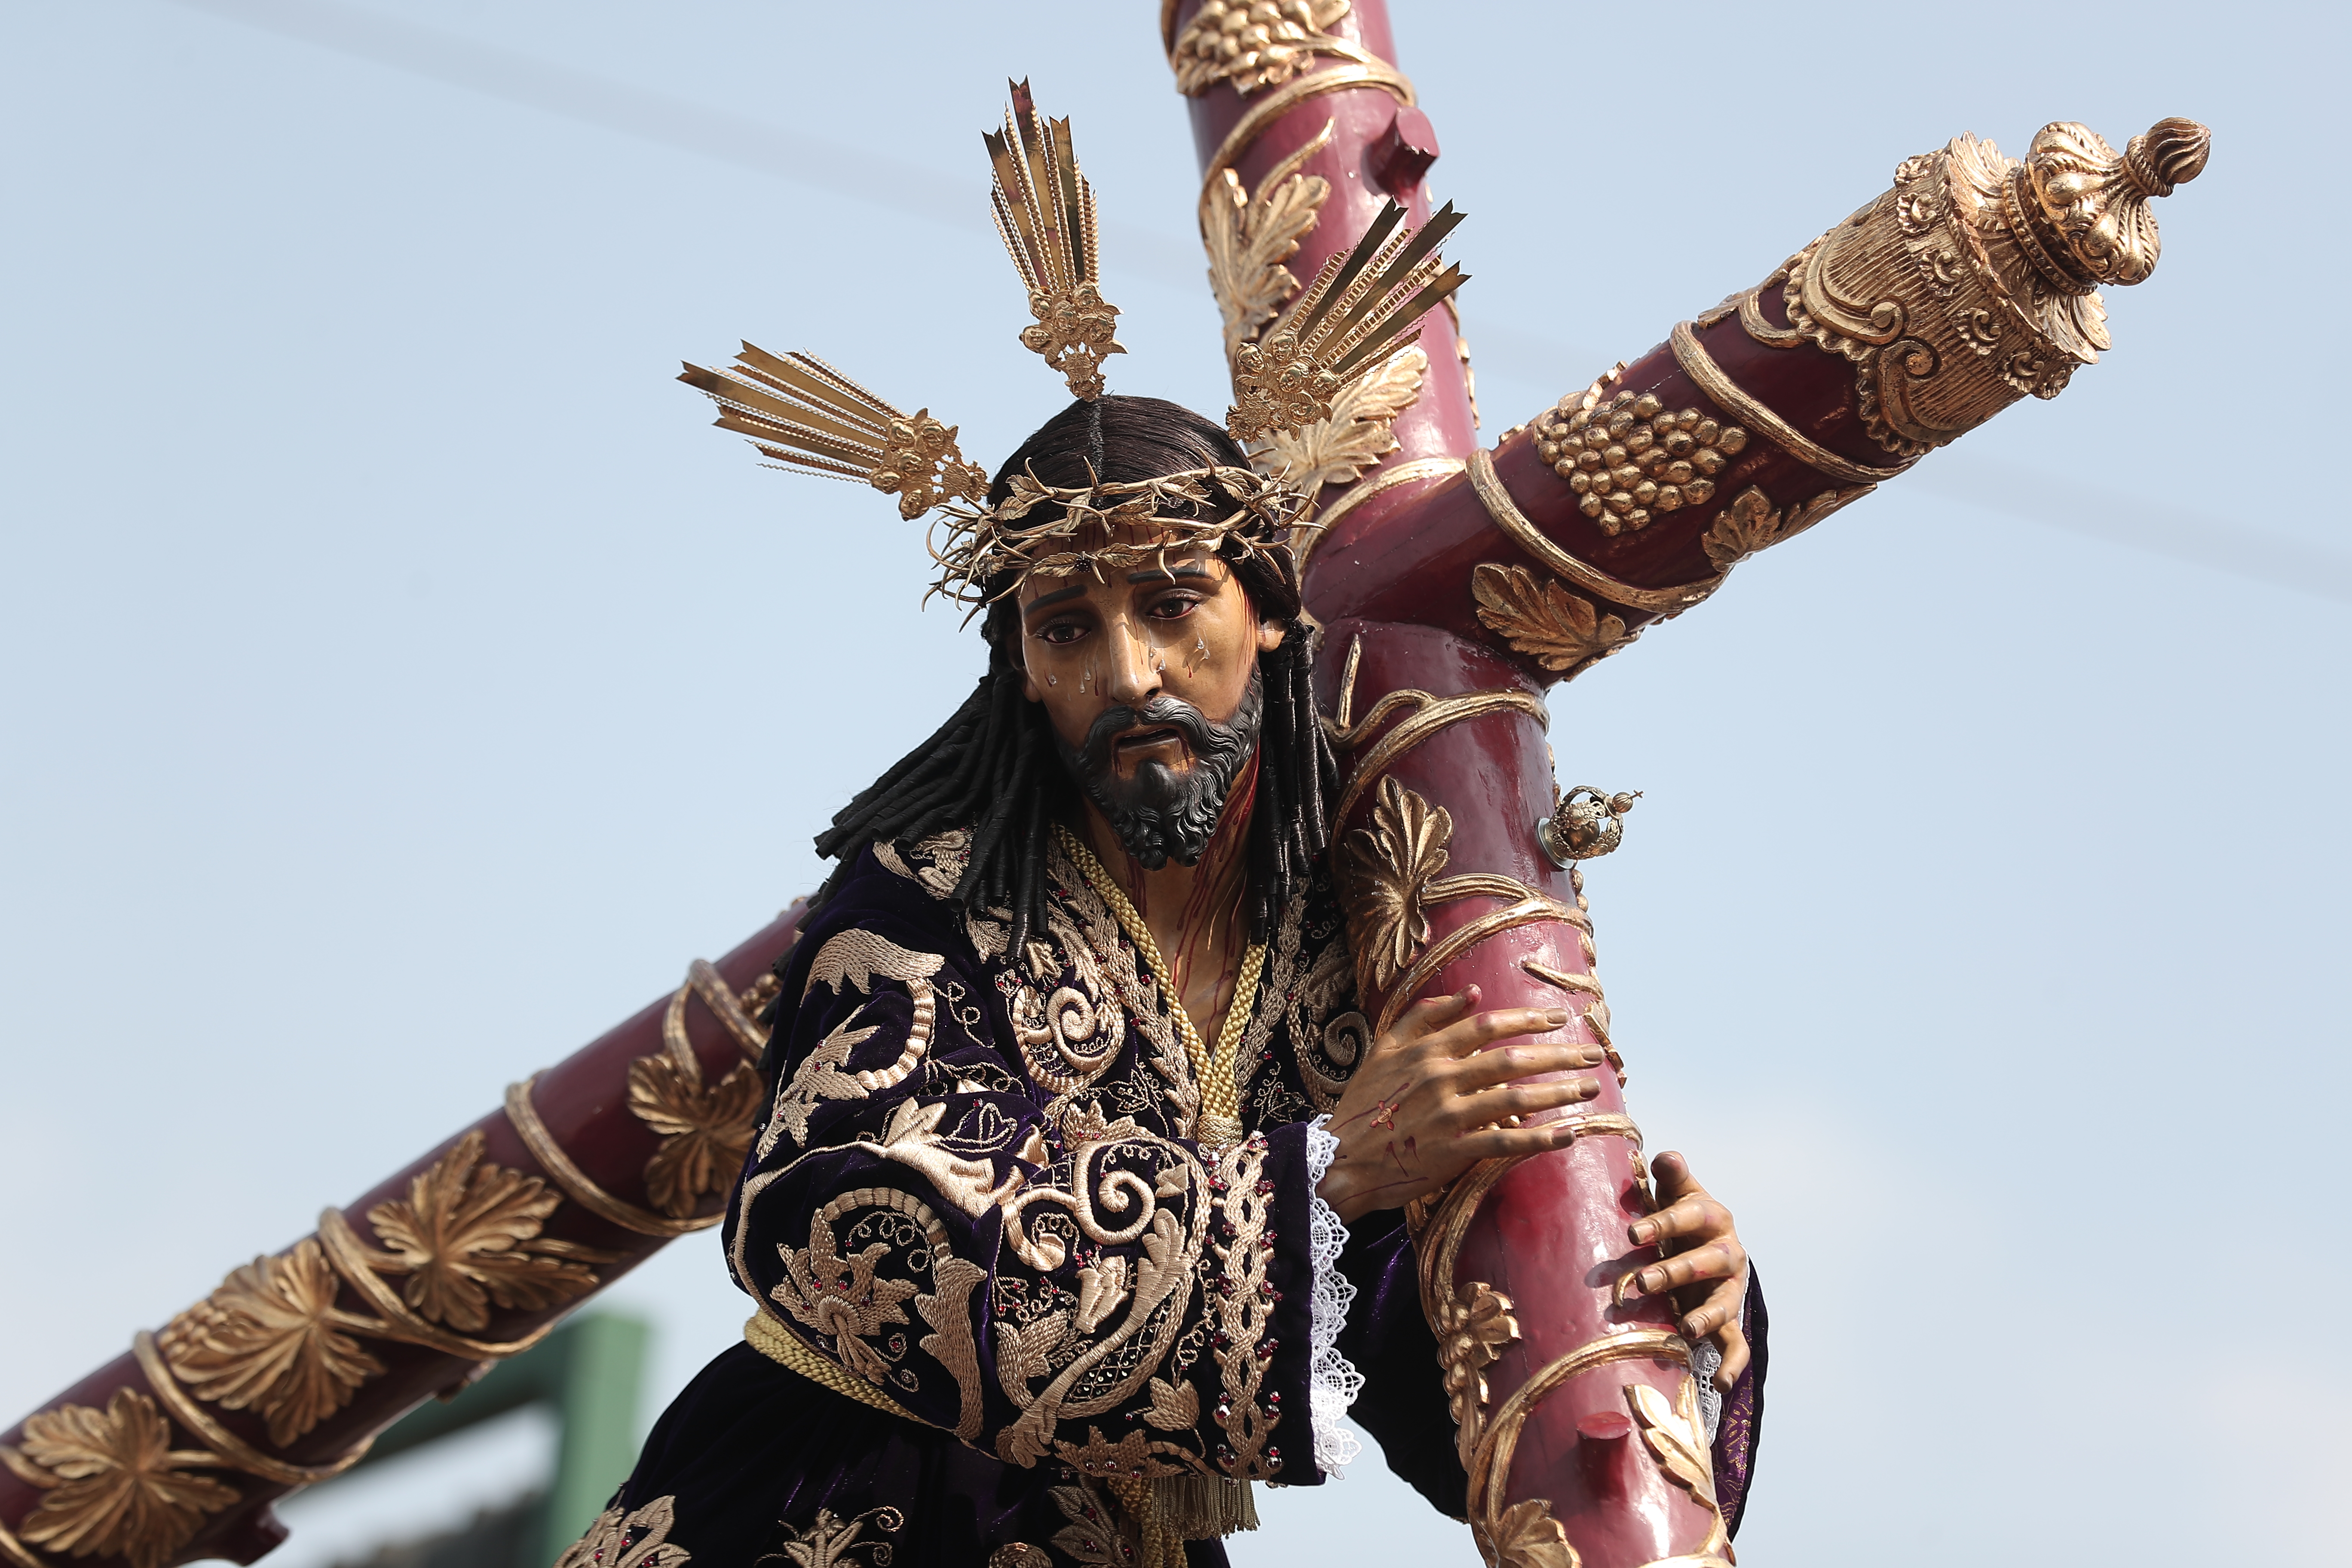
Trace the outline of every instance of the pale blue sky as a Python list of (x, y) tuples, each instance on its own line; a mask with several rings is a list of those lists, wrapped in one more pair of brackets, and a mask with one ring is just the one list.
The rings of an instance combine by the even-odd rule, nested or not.
[[(1024, 312), (984, 219), (979, 139), (1015, 73), (1075, 124), (1107, 218), (1106, 291), (1125, 308), (1115, 385), (1223, 406), (1218, 342), (1192, 228), (1193, 152), (1143, 3), (626, 5), (614, 0), (0, 0), (0, 1406), (24, 1410), (417, 1152), (748, 932), (819, 876), (808, 836), (955, 700), (979, 659), (950, 613), (919, 613), (921, 542), (868, 493), (764, 472), (672, 376), (679, 357), (808, 346), (1001, 455), (1060, 401), (1013, 340)], [(2081, 118), (2116, 142), (2168, 113), (2215, 127), (2210, 171), (2159, 208), (2168, 254), (2150, 285), (2109, 296), (2118, 349), (2053, 405), (2030, 405), (1740, 574), (1732, 589), (1553, 696), (1562, 781), (1647, 792), (1591, 890), (1634, 1114), (1734, 1204), (1772, 1294), (1774, 1373), (1746, 1564), (2351, 1563), (2342, 1532), (2345, 1237), (2346, 669), (2352, 641), (2341, 401), (2340, 10), (2287, 5), (1605, 7), (1392, 0), (1401, 52), (1445, 146), (1433, 184), (1466, 210), (1463, 309), (1491, 437), (1772, 265), (1881, 189), (1896, 161), (1969, 130), (2017, 152), (2047, 119)], [(1343, 1487), (1276, 1496), (1237, 1563), (1473, 1563), (1475, 1552), (1368, 1459)], [(611, 1293), (662, 1323), (657, 1402), (734, 1336), (744, 1311), (707, 1236), (679, 1244)], [(378, 1499), (389, 1525), (438, 1523), (465, 1482), (447, 1464)]]

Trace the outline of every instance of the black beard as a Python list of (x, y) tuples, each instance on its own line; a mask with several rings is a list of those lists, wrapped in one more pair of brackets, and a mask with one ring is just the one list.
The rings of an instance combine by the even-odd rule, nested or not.
[[(1233, 782), (1256, 748), (1262, 725), (1263, 696), (1260, 677), (1254, 669), (1242, 702), (1229, 724), (1211, 723), (1195, 707), (1170, 696), (1156, 698), (1139, 710), (1119, 707), (1103, 712), (1094, 722), (1082, 747), (1074, 748), (1056, 732), (1055, 744), (1067, 771), (1106, 818), (1129, 853), (1148, 869), (1159, 869), (1171, 859), (1183, 866), (1197, 864), (1217, 827)], [(1193, 759), (1192, 767), (1181, 773), (1155, 761), (1142, 763), (1132, 778), (1122, 780), (1117, 774), (1113, 748), (1120, 735), (1139, 727), (1171, 727), (1182, 733)]]

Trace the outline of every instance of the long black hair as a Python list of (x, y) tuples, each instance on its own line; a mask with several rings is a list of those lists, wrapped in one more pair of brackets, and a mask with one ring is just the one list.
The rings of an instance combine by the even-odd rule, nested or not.
[[(941, 728), (855, 798), (814, 840), (819, 853), (840, 862), (813, 903), (821, 907), (862, 849), (877, 840), (896, 844), (968, 824), (972, 829), (970, 860), (952, 895), (965, 908), (1011, 910), (1013, 952), (1044, 924), (1045, 868), (1055, 823), (1075, 817), (1079, 799), (1060, 763), (1044, 708), (1024, 697), (1018, 607), (1007, 579), (985, 585), (992, 598), (982, 625), (989, 665), (971, 694)], [(1249, 850), (1249, 919), (1253, 940), (1265, 940), (1284, 907), (1329, 839), (1327, 802), (1338, 787), (1335, 762), (1316, 711), (1310, 684), (1312, 652), (1295, 568), (1287, 551), (1260, 552), (1230, 538), (1218, 550), (1244, 590), (1259, 619), (1285, 626), (1281, 647), (1258, 656), (1264, 706)], [(1215, 466), (1247, 468), (1249, 459), (1222, 427), (1175, 404), (1149, 397), (1108, 396), (1075, 402), (1033, 434), (998, 471), (988, 497), (992, 505), (1007, 499), (1013, 476), (1025, 470), (1054, 488), (1129, 482)], [(1221, 515), (1236, 503), (1212, 485), (1210, 505)]]

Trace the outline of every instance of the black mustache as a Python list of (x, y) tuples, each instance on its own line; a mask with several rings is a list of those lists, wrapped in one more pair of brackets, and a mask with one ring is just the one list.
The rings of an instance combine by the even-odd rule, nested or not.
[[(1195, 865), (1219, 825), (1229, 789), (1257, 745), (1263, 718), (1263, 688), (1255, 670), (1239, 708), (1228, 724), (1214, 724), (1190, 704), (1164, 694), (1138, 709), (1119, 708), (1105, 711), (1091, 724), (1084, 745), (1074, 749), (1056, 734), (1055, 743), (1076, 783), (1104, 816), (1129, 852), (1147, 868), (1158, 869), (1172, 858), (1182, 865)], [(1173, 728), (1184, 736), (1192, 752), (1193, 766), (1181, 772), (1155, 763), (1139, 767), (1131, 779), (1118, 778), (1113, 753), (1120, 737), (1138, 729)]]
[(1140, 710), (1120, 707), (1105, 710), (1092, 724), (1076, 757), (1082, 768), (1100, 773), (1111, 769), (1114, 748), (1121, 736), (1139, 728), (1173, 728), (1183, 735), (1195, 759), (1206, 758), (1217, 746), (1218, 731), (1197, 708), (1179, 699), (1164, 695), (1148, 701)]

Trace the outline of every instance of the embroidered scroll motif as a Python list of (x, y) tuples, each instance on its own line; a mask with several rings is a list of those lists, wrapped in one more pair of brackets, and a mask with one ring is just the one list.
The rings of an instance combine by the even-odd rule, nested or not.
[(936, 1254), (933, 1258), (934, 1293), (916, 1298), (917, 1313), (937, 1331), (921, 1339), (918, 1348), (947, 1368), (958, 1384), (961, 1407), (955, 1433), (961, 1441), (976, 1443), (984, 1421), (981, 1369), (967, 1304), (974, 1289), (985, 1281), (987, 1272), (977, 1264), (950, 1254)]
[(1015, 1037), (1023, 1049), (1024, 1065), (1036, 1080), (1059, 1094), (1093, 1085), (1110, 1068), (1126, 1044), (1126, 1021), (1096, 947), (1063, 908), (1048, 905), (1045, 941), (1031, 941), (1020, 969), (1025, 971), (1007, 1001)]
[[(1023, 1415), (998, 1437), (997, 1451), (1007, 1462), (1025, 1465), (1070, 1446), (1052, 1436), (1060, 1423), (1100, 1417), (1128, 1403), (1161, 1364), (1185, 1317), (1181, 1291), (1191, 1284), (1208, 1237), (1207, 1174), (1190, 1148), (1147, 1133), (1131, 1132), (1096, 1142), (1068, 1159), (1066, 1181), (1034, 1184), (1003, 1206), (1005, 1243), (1023, 1261), (1045, 1273), (1060, 1268), (1083, 1247), (1140, 1246), (1119, 1311), (1093, 1336), (1076, 1331), (1077, 1300), (1057, 1300), (1025, 1320), (1013, 1306), (1012, 1324), (998, 1322), (999, 1377)], [(1152, 1441), (1146, 1453), (1186, 1459), (1189, 1449)], [(1145, 1474), (1168, 1473), (1168, 1467), (1154, 1458)], [(1019, 1359), (1017, 1375), (1006, 1370), (1007, 1352)], [(1114, 1228), (1106, 1217), (1126, 1219)]]
[(889, 1366), (865, 1341), (887, 1326), (908, 1321), (898, 1304), (916, 1294), (917, 1287), (909, 1281), (876, 1278), (877, 1264), (891, 1251), (887, 1243), (877, 1242), (847, 1258), (841, 1258), (830, 1226), (821, 1222), (811, 1226), (810, 1247), (783, 1254), (790, 1282), (778, 1285), (770, 1295), (801, 1321), (829, 1339), (838, 1360), (877, 1384), (887, 1377)]
[[(884, 1331), (908, 1321), (900, 1305), (919, 1292), (915, 1279), (879, 1276), (884, 1260), (897, 1258), (909, 1274), (929, 1271), (932, 1257), (943, 1254), (949, 1239), (946, 1228), (929, 1207), (908, 1194), (887, 1188), (860, 1188), (832, 1199), (812, 1220), (806, 1247), (777, 1247), (787, 1275), (768, 1294), (796, 1320), (831, 1341), (835, 1360), (873, 1382), (912, 1390), (919, 1381), (895, 1367), (908, 1351), (907, 1336)], [(835, 1221), (853, 1214), (860, 1216), (848, 1229), (852, 1241), (874, 1238), (854, 1253), (844, 1254), (833, 1228)]]
[(852, 1052), (881, 1026), (850, 1027), (864, 1009), (844, 1020), (796, 1069), (791, 1081), (779, 1093), (758, 1147), (762, 1159), (772, 1152), (782, 1134), (789, 1132), (796, 1143), (805, 1143), (809, 1114), (824, 1100), (861, 1100), (902, 1082), (927, 1054), (936, 1023), (937, 1001), (931, 980), (946, 962), (941, 955), (912, 952), (869, 931), (844, 931), (825, 942), (810, 972), (809, 989), (822, 984), (839, 993), (851, 986), (872, 994), (878, 981), (893, 981), (907, 988), (914, 1009), (907, 1040), (897, 1060), (879, 1069), (852, 1072), (846, 1068)]
[[(1167, 1118), (1178, 1136), (1189, 1135), (1199, 1112), (1199, 1090), (1173, 1019), (1174, 1000), (1162, 994), (1107, 905), (1056, 846), (1048, 858), (1048, 884), (1054, 895), (1047, 921), (1067, 970), (1093, 987), (1100, 1013), (1135, 1031), (1144, 1073), (1129, 1069), (1109, 1087), (1113, 1106), (1129, 1114)], [(1068, 916), (1057, 925), (1051, 910), (1055, 906), (1068, 910)]]
[(1108, 1499), (1092, 1484), (1051, 1488), (1048, 1494), (1070, 1522), (1055, 1535), (1052, 1543), (1088, 1568), (1132, 1568), (1133, 1550), (1120, 1539), (1116, 1510)]
[(1335, 940), (1324, 948), (1299, 986), (1291, 1026), (1301, 1080), (1312, 1110), (1318, 1114), (1332, 1110), (1370, 1041), (1370, 1020), (1355, 1006), (1356, 990), (1352, 956), (1346, 942)]

